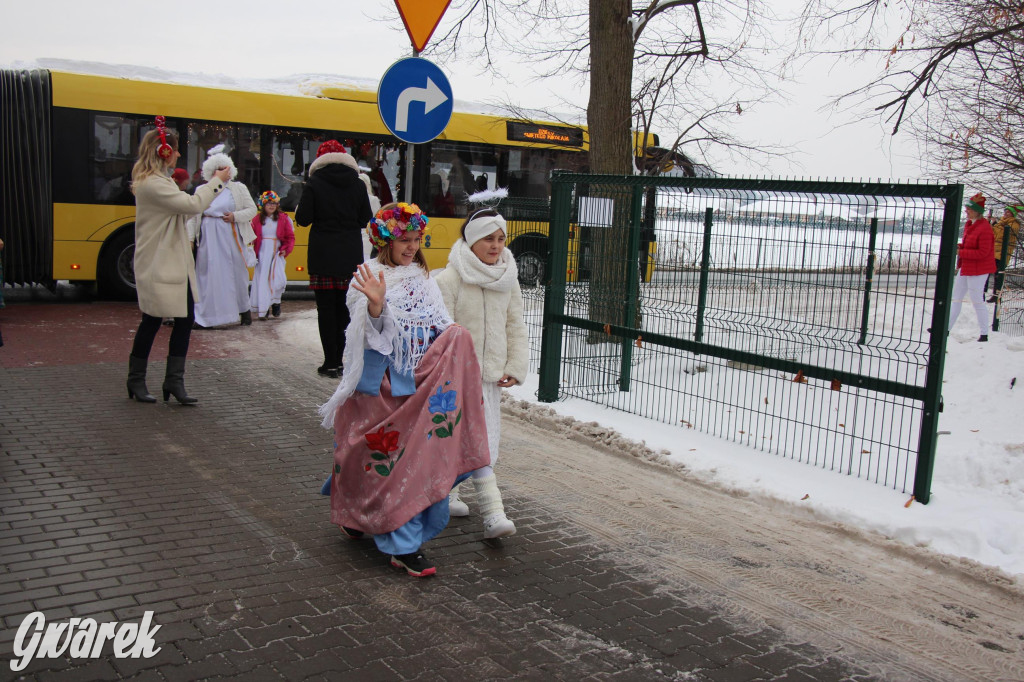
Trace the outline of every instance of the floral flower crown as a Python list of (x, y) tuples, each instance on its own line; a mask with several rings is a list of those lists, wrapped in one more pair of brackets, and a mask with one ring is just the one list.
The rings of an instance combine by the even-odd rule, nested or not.
[(380, 249), (384, 248), (387, 243), (401, 237), (404, 233), (418, 231), (424, 233), (429, 229), (427, 226), (429, 219), (416, 204), (400, 202), (393, 206), (382, 209), (371, 220), (367, 228), (371, 241)]
[(280, 203), (280, 196), (275, 192), (271, 190), (262, 193), (256, 201), (258, 208), (262, 208), (267, 202)]

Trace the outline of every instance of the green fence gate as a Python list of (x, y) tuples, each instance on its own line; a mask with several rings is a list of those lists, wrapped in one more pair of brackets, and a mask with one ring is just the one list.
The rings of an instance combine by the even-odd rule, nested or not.
[(538, 393), (541, 402), (574, 396), (666, 422), (711, 433), (763, 450), (912, 492), (917, 500), (927, 504), (930, 495), (951, 289), (963, 191), (962, 185), (947, 185), (588, 175), (558, 172), (553, 175), (551, 215)]

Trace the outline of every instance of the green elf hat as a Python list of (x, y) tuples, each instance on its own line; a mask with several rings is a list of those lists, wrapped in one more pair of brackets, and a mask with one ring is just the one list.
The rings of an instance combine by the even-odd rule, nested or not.
[(966, 207), (980, 214), (984, 213), (986, 199), (981, 193), (977, 193), (966, 202)]
[(1018, 217), (1019, 213), (1024, 212), (1024, 206), (1018, 205), (1011, 205), (1007, 206), (1006, 210), (1010, 212), (1015, 218)]

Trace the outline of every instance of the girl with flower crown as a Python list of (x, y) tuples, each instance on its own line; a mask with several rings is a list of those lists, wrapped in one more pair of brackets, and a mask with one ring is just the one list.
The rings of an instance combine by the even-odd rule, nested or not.
[(395, 203), (384, 206), (369, 223), (369, 236), (378, 249), (377, 259), (359, 265), (349, 288), (347, 302), (351, 320), (347, 328), (342, 379), (333, 396), (320, 410), (325, 428), (333, 428), (335, 436), (334, 469), (322, 492), (331, 496), (331, 519), (349, 538), (371, 534), (378, 548), (390, 557), (390, 564), (418, 578), (436, 573), (420, 546), (444, 530), (449, 519), (449, 492), (456, 483), (489, 462), (479, 368), (469, 332), (452, 323), (437, 285), (430, 275), (419, 245), (429, 221), (415, 204)]
[(275, 191), (265, 191), (258, 197), (257, 204), (259, 212), (252, 220), (251, 226), (255, 235), (254, 247), (258, 260), (254, 271), (250, 293), (250, 311), (261, 320), (267, 319), (268, 312), (279, 318), (281, 310), (281, 298), (287, 283), (285, 268), (285, 258), (293, 251), (295, 242), (294, 229), (287, 214), (279, 212), (280, 198)]
[[(481, 370), (484, 407), (490, 458), (488, 465), (473, 472), (472, 478), (486, 539), (513, 535), (516, 531), (514, 523), (507, 518), (493, 468), (498, 459), (501, 419), (500, 408), (501, 390), (523, 382), (528, 364), (528, 334), (523, 315), (523, 299), (518, 280), (517, 265), (511, 252), (506, 246), (506, 220), (493, 208), (484, 208), (471, 214), (463, 224), (460, 238), (453, 244), (446, 269), (435, 277), (445, 303), (456, 323), (466, 327), (471, 334)], [(450, 496), (451, 515), (467, 516), (470, 508), (459, 498), (457, 486)]]

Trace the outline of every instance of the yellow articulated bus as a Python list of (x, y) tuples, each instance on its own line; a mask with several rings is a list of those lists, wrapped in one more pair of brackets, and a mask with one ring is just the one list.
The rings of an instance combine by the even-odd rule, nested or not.
[[(60, 280), (97, 284), (104, 296), (134, 297), (134, 203), (129, 184), (139, 142), (160, 114), (179, 136), (180, 166), (188, 172), (194, 185), (203, 183), (200, 170), (208, 149), (222, 143), (238, 168), (238, 178), (254, 196), (271, 188), (282, 197), (282, 210), (293, 213), (318, 146), (329, 138), (343, 142), (370, 178), (373, 190), (382, 203), (410, 198), (429, 215), (432, 227), (423, 247), (430, 268), (443, 267), (468, 209), (467, 196), (483, 189), (507, 188), (510, 196), (499, 206), (509, 219), (509, 246), (519, 262), (521, 280), (530, 284), (545, 281), (551, 171), (558, 169), (587, 172), (587, 137), (585, 128), (456, 111), (444, 132), (431, 143), (410, 146), (391, 136), (379, 117), (375, 91), (324, 87), (314, 96), (235, 90), (42, 69), (0, 71), (1, 192), (6, 215), (0, 235), (6, 243), (4, 276), (8, 284), (51, 283)], [(287, 261), (289, 281), (306, 281), (308, 229), (296, 225), (296, 248)], [(408, 153), (413, 153), (412, 178), (406, 175)], [(577, 271), (576, 263), (566, 263), (571, 276)], [(570, 245), (570, 253), (580, 254), (579, 245)]]

